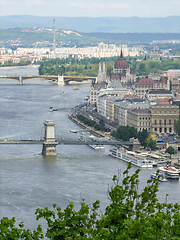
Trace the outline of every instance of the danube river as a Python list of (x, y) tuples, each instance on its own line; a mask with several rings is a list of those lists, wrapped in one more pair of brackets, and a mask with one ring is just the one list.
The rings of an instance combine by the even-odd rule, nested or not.
[[(113, 186), (112, 179), (113, 175), (126, 169), (127, 164), (120, 160), (113, 158), (108, 155), (110, 146), (106, 146), (106, 151), (97, 151), (92, 149), (88, 146), (57, 146), (57, 157), (46, 157), (41, 155), (42, 145), (0, 145), (0, 218), (5, 216), (10, 217), (15, 217), (18, 223), (23, 221), (26, 227), (31, 229), (36, 228), (39, 223), (43, 225), (45, 221), (41, 220), (36, 223), (35, 216), (35, 208), (51, 207), (55, 203), (64, 209), (69, 202), (73, 202), (76, 209), (79, 209), (82, 198), (84, 198), (86, 203), (91, 204), (98, 199), (101, 203), (102, 212), (109, 202), (107, 195), (108, 186)], [(42, 136), (44, 129), (43, 122), (46, 120), (54, 120), (55, 124), (56, 132), (61, 138), (78, 138), (78, 135), (70, 132), (71, 129), (81, 129), (67, 118), (69, 109), (83, 102), (85, 97), (89, 94), (90, 84), (78, 84), (79, 90), (72, 90), (75, 85), (61, 86), (38, 79), (25, 81), (21, 86), (17, 81), (9, 80), (0, 80), (0, 139), (37, 139)], [(169, 195), (168, 202), (178, 202), (180, 193), (180, 185), (179, 181), (170, 181), (160, 184), (158, 198), (161, 202), (165, 201), (167, 192)], [(0, 76), (11, 75), (34, 75), (38, 74), (37, 68), (0, 69)], [(144, 187), (153, 169), (145, 169), (140, 171), (140, 190)], [(59, 110), (51, 113), (48, 110), (51, 106)], [(131, 172), (137, 168), (133, 166)]]

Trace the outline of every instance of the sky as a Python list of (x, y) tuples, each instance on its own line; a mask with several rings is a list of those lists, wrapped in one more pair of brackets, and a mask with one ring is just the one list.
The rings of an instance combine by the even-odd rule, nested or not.
[(161, 17), (176, 16), (180, 16), (180, 0), (0, 0), (0, 16), (13, 15), (23, 15), (46, 16), (73, 17), (129, 17), (133, 16), (144, 17)]

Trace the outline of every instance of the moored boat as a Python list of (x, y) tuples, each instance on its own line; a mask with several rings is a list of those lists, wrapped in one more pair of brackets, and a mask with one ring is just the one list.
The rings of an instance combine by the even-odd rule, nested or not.
[(100, 144), (89, 144), (90, 147), (96, 150), (105, 150), (105, 149), (104, 145)]
[(169, 165), (165, 166), (159, 167), (160, 173), (164, 173), (166, 177), (166, 178), (173, 179), (179, 179), (179, 173), (178, 169), (174, 168), (176, 167), (167, 166)]
[(143, 156), (140, 154), (130, 151), (128, 151), (123, 148), (119, 149), (120, 148), (115, 148), (110, 150), (110, 155), (113, 157), (115, 157), (122, 160), (126, 162), (130, 162), (134, 165), (141, 168), (151, 168), (156, 164), (153, 160), (149, 159), (147, 159)]
[(152, 172), (154, 173), (151, 173), (151, 178), (157, 180), (161, 182), (167, 182), (168, 180), (166, 178), (164, 174), (159, 174), (159, 178), (156, 172)]

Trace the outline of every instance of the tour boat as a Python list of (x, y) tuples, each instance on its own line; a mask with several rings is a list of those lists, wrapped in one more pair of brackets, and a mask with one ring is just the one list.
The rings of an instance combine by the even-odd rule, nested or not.
[(158, 175), (155, 173), (157, 172), (153, 172), (152, 174), (151, 172), (151, 178), (157, 180), (161, 182), (167, 182), (168, 181), (165, 176), (164, 174), (159, 174), (159, 178)]
[(141, 168), (151, 168), (157, 164), (153, 161), (149, 159), (146, 159), (143, 155), (130, 151), (128, 151), (123, 148), (119, 149), (120, 148), (114, 148), (110, 150), (110, 154), (111, 156), (122, 160), (126, 162), (130, 162), (134, 165)]
[(166, 178), (173, 179), (179, 179), (179, 173), (178, 169), (174, 168), (176, 167), (167, 166), (169, 165), (165, 166), (159, 167), (160, 173), (164, 173), (166, 177)]

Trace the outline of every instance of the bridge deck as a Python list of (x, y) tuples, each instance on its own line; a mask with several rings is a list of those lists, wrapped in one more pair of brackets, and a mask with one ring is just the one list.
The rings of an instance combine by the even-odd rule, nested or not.
[[(128, 145), (132, 144), (130, 142), (114, 141), (109, 141), (111, 140), (105, 141), (107, 140), (101, 141), (87, 141), (73, 140), (71, 141), (67, 140), (57, 140), (57, 141), (53, 143), (53, 142), (47, 144), (65, 145), (84, 145), (95, 144), (112, 145)], [(42, 144), (45, 142), (42, 140), (0, 140), (0, 144)]]

